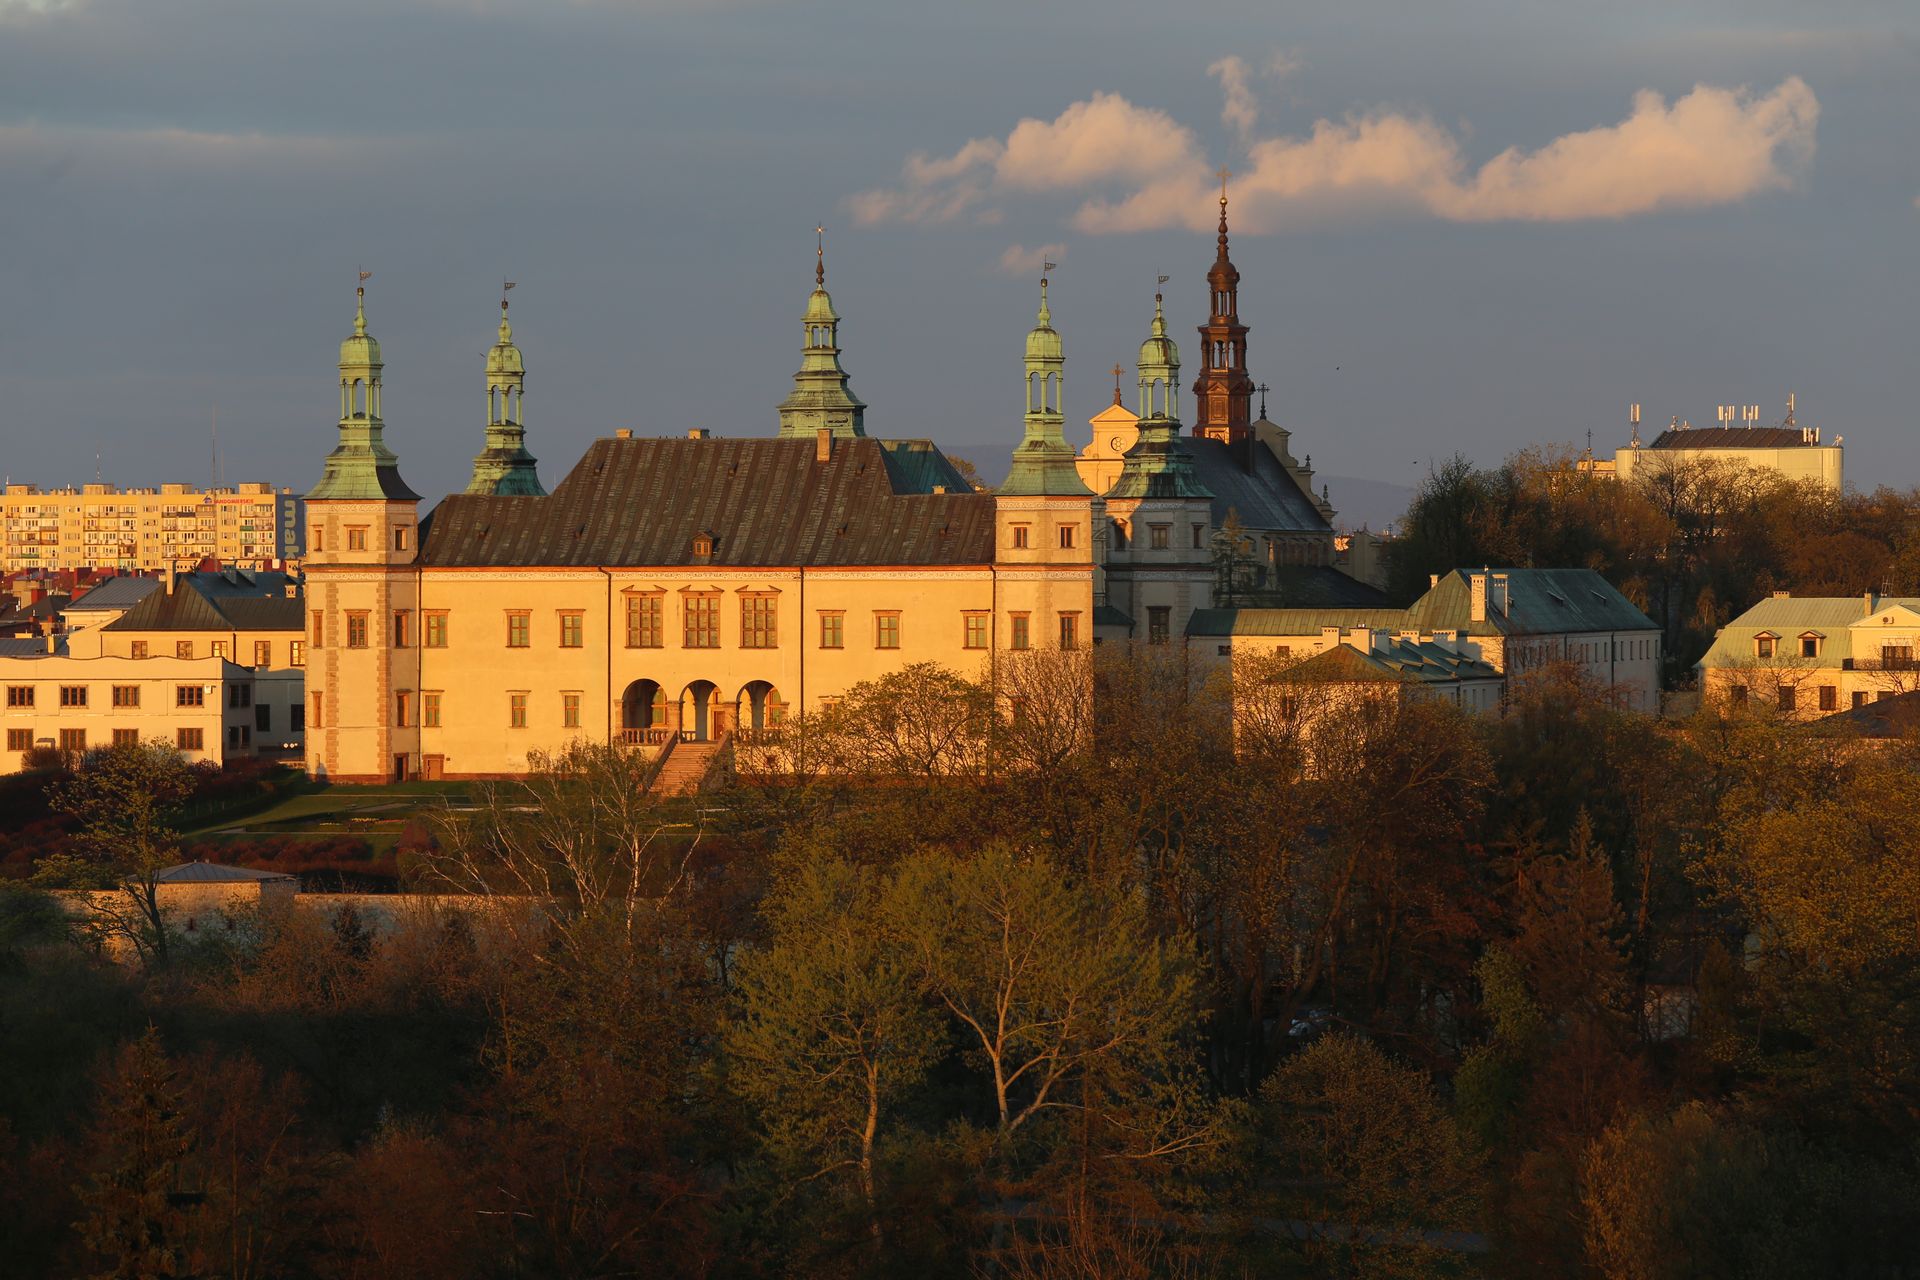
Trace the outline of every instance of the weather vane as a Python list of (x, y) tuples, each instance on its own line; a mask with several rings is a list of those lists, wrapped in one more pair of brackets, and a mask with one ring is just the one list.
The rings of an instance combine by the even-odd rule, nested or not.
[(502, 296), (502, 306), (503, 312), (506, 311), (508, 304), (507, 294), (515, 287), (517, 282), (511, 281), (503, 281)]
[(1125, 371), (1123, 364), (1117, 363), (1111, 371), (1115, 380), (1114, 396), (1116, 405), (1122, 404), (1122, 397), (1121, 380)]
[(817, 287), (824, 287), (824, 223), (816, 225), (817, 241), (817, 252), (816, 281)]

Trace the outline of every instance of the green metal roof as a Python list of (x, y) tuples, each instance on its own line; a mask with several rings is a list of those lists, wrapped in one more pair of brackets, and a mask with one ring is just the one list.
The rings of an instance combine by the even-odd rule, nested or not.
[(1789, 651), (1795, 662), (1835, 668), (1852, 655), (1850, 627), (1873, 613), (1892, 606), (1920, 611), (1920, 599), (1887, 597), (1875, 599), (1871, 611), (1862, 596), (1834, 597), (1786, 597), (1762, 599), (1722, 628), (1697, 667), (1722, 667), (1739, 665), (1755, 661), (1754, 639), (1768, 632), (1789, 644), (1811, 630), (1824, 638), (1816, 659), (1798, 658), (1797, 649)]

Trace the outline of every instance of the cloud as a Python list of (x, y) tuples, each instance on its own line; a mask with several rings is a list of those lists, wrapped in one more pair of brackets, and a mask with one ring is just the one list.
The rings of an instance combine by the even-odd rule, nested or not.
[(1049, 243), (1030, 249), (1016, 243), (1005, 250), (999, 260), (999, 270), (1007, 275), (1025, 276), (1039, 273), (1045, 263), (1063, 261), (1067, 246), (1063, 243)]
[[(1337, 216), (1422, 216), (1460, 222), (1616, 219), (1665, 210), (1720, 206), (1796, 184), (1813, 157), (1820, 104), (1807, 83), (1794, 75), (1766, 93), (1700, 84), (1671, 103), (1652, 89), (1636, 93), (1626, 117), (1615, 123), (1565, 134), (1533, 150), (1512, 146), (1472, 169), (1455, 134), (1425, 115), (1385, 109), (1316, 121), (1305, 135), (1253, 136), (1258, 117), (1245, 63), (1231, 56), (1212, 64), (1227, 99), (1222, 119), (1243, 132), (1244, 156), (1233, 187), (1236, 228), (1256, 233)], [(1203, 229), (1211, 224), (1211, 164), (1193, 131), (1158, 109), (1138, 106), (1116, 93), (1096, 93), (1049, 121), (1022, 119), (1003, 141), (979, 137), (948, 157), (910, 156), (898, 186), (860, 193), (851, 203), (859, 221), (943, 221), (1021, 192), (1070, 192), (1080, 199), (1070, 224), (1082, 231), (1105, 234), (1173, 227)]]

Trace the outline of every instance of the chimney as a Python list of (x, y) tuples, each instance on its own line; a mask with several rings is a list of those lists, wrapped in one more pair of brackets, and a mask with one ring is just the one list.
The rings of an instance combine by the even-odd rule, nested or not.
[(1474, 622), (1485, 622), (1487, 618), (1487, 599), (1489, 574), (1485, 572), (1469, 573), (1470, 593), (1470, 620)]
[(816, 439), (816, 462), (825, 463), (830, 460), (833, 452), (833, 436), (831, 428), (818, 428)]
[(633, 432), (631, 428), (620, 428), (615, 430), (615, 438), (622, 440), (629, 440), (633, 438)]
[(1877, 610), (1877, 594), (1870, 590), (1863, 593), (1864, 613), (1871, 614)]
[(688, 438), (692, 440), (704, 440), (709, 438), (709, 431), (705, 428), (691, 428), (688, 432)]
[(1429, 590), (1437, 588), (1440, 579), (1440, 575), (1432, 572), (1429, 576)]
[(177, 565), (170, 561), (165, 571), (164, 589), (166, 594), (170, 595), (174, 593), (178, 575)]
[(1510, 610), (1510, 586), (1508, 574), (1503, 573), (1492, 575), (1491, 595), (1493, 608), (1503, 617), (1507, 616)]

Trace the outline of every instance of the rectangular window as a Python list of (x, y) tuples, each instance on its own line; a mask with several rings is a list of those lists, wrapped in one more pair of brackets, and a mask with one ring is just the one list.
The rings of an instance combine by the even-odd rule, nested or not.
[(176, 707), (202, 707), (205, 703), (205, 691), (203, 686), (197, 685), (177, 685), (176, 690)]
[(413, 697), (411, 691), (400, 690), (395, 692), (395, 725), (399, 727), (412, 727)]
[(1063, 650), (1077, 649), (1079, 614), (1075, 613), (1062, 613), (1059, 617), (1059, 647)]
[(1867, 694), (1863, 691), (1856, 690), (1851, 693), (1851, 707), (1857, 709), (1866, 706), (1868, 702)]
[(1169, 548), (1170, 526), (1163, 524), (1151, 524), (1150, 529), (1150, 548), (1156, 550), (1164, 550)]
[(1821, 685), (1818, 691), (1818, 703), (1820, 711), (1829, 712), (1837, 710), (1837, 702), (1838, 692), (1836, 687), (1828, 685)]
[(7, 751), (26, 751), (31, 750), (33, 745), (32, 730), (23, 728), (8, 728), (7, 733)]
[(506, 646), (512, 648), (525, 648), (530, 646), (530, 614), (526, 611), (511, 611), (506, 614), (506, 623), (507, 629)]
[(1169, 643), (1171, 606), (1149, 606), (1147, 610), (1149, 627), (1148, 642), (1152, 645), (1165, 645)]
[(1193, 524), (1191, 528), (1192, 538), (1192, 548), (1197, 549), (1202, 549), (1204, 545), (1204, 538), (1205, 524)]
[(262, 733), (270, 732), (272, 724), (271, 705), (263, 702), (255, 705), (255, 729)]
[(148, 642), (144, 640), (136, 640), (131, 642), (130, 649), (130, 656), (135, 659), (144, 659), (148, 657)]
[(819, 616), (820, 624), (820, 647), (824, 649), (840, 649), (844, 647), (844, 614), (840, 611), (822, 611)]
[(189, 640), (176, 641), (176, 658), (191, 659), (193, 655), (193, 642)]
[(576, 691), (562, 694), (562, 725), (566, 728), (579, 728), (581, 723), (581, 705), (582, 695)]
[(748, 595), (741, 598), (741, 648), (768, 649), (777, 647), (777, 611), (778, 597), (771, 595)]
[(1793, 686), (1783, 685), (1778, 687), (1778, 706), (1781, 712), (1790, 712), (1796, 710), (1796, 690)]
[(875, 614), (875, 647), (879, 649), (898, 649), (900, 645), (900, 616), (898, 612), (881, 612)]
[(644, 594), (628, 594), (626, 601), (626, 645), (630, 648), (661, 648), (664, 643), (663, 625), (664, 597), (658, 593)]
[(271, 667), (271, 641), (254, 641), (253, 664), (256, 668)]
[(289, 666), (293, 668), (302, 668), (304, 664), (305, 642), (296, 640), (289, 642)]
[(138, 729), (124, 728), (112, 730), (112, 746), (117, 747), (135, 747), (139, 745), (140, 738)]
[(683, 596), (685, 612), (683, 634), (683, 643), (685, 648), (718, 648), (720, 643), (719, 631), (720, 598), (718, 593), (688, 593)]
[(82, 685), (61, 685), (59, 689), (59, 705), (63, 708), (84, 708), (88, 706), (88, 686)]
[(58, 749), (64, 754), (80, 754), (85, 752), (87, 748), (86, 730), (82, 729), (59, 729), (58, 734)]
[(228, 704), (229, 708), (237, 709), (249, 707), (252, 702), (252, 686), (240, 685), (229, 686), (228, 695)]
[(213, 641), (211, 648), (211, 656), (222, 659), (227, 658), (227, 645), (225, 641)]
[(35, 704), (35, 687), (30, 685), (12, 685), (7, 687), (6, 694), (6, 705), (10, 708), (32, 708)]
[(311, 631), (310, 644), (315, 649), (323, 648), (324, 632), (324, 612), (315, 609), (311, 614)]
[(324, 527), (316, 525), (310, 529), (310, 549), (317, 554), (325, 551), (325, 544)]
[(138, 708), (140, 704), (140, 687), (136, 685), (113, 685), (112, 690), (112, 707), (117, 708)]
[(990, 614), (983, 612), (969, 612), (964, 615), (964, 647), (968, 649), (985, 649), (989, 647), (990, 625)]
[(525, 728), (527, 724), (527, 712), (528, 694), (524, 692), (510, 693), (509, 722), (509, 728)]
[(392, 613), (392, 646), (398, 650), (410, 647), (412, 637), (411, 610), (397, 610)]
[(202, 751), (204, 744), (204, 733), (202, 729), (197, 727), (182, 727), (177, 729), (176, 736), (177, 749), (184, 751)]
[(583, 613), (579, 611), (564, 611), (559, 614), (559, 645), (563, 648), (583, 648), (584, 625)]
[(1906, 669), (1913, 667), (1913, 651), (1911, 645), (1883, 645), (1881, 650), (1883, 666), (1888, 669)]
[(1077, 544), (1077, 525), (1071, 524), (1058, 525), (1058, 544), (1061, 549), (1073, 549)]
[(347, 541), (347, 550), (352, 551), (365, 551), (367, 543), (367, 528), (363, 526), (351, 526), (346, 529)]
[(354, 611), (347, 614), (347, 648), (365, 648), (368, 644), (368, 613), (364, 611)]
[(427, 611), (422, 610), (422, 646), (428, 648), (447, 648), (448, 624), (448, 616), (445, 610)]
[(1030, 526), (1023, 524), (1012, 525), (1012, 546), (1016, 549), (1024, 549), (1029, 546), (1030, 532)]
[(289, 732), (299, 734), (304, 732), (305, 724), (305, 708), (303, 704), (295, 703), (289, 707)]
[(441, 703), (442, 695), (440, 691), (422, 691), (421, 696), (421, 723), (423, 727), (439, 728), (441, 724)]
[(1028, 650), (1031, 646), (1030, 623), (1030, 615), (1026, 613), (1015, 613), (1010, 616), (1011, 631), (1010, 646), (1013, 650)]
[(316, 692), (311, 694), (311, 705), (307, 723), (309, 727), (317, 729), (324, 725), (323, 708), (323, 694)]
[(408, 549), (410, 537), (408, 528), (403, 525), (393, 526), (393, 550), (398, 551), (404, 551)]

